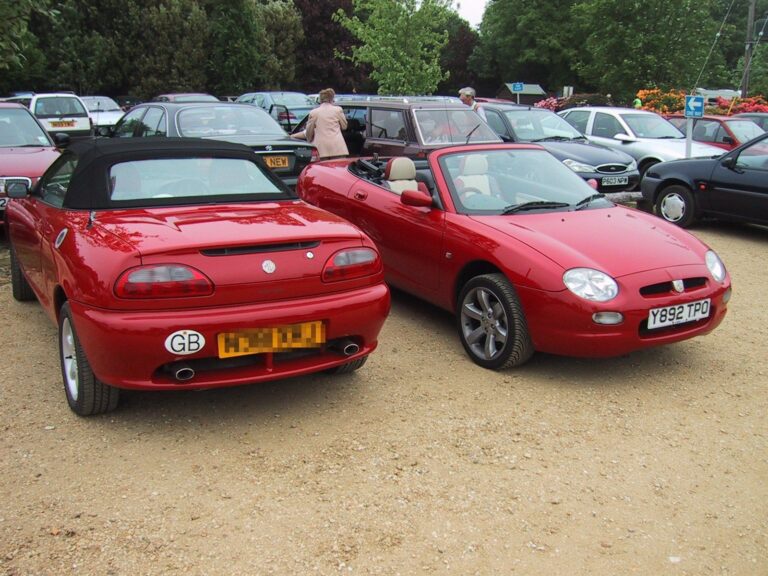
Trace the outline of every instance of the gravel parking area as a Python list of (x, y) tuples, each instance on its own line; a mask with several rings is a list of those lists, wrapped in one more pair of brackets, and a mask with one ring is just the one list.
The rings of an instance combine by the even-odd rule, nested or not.
[(63, 394), (53, 325), (36, 303), (18, 303), (11, 298), (7, 242), (0, 240), (0, 313), (5, 319), (5, 344), (0, 376), (0, 572), (6, 575), (94, 574), (98, 575), (425, 574), (753, 575), (768, 574), (768, 271), (768, 229), (705, 223), (692, 231), (719, 252), (733, 276), (734, 293), (728, 317), (713, 335), (605, 361), (537, 355), (522, 368), (496, 373), (478, 368), (466, 357), (456, 335), (452, 316), (401, 293), (393, 293), (393, 311), (383, 330), (379, 348), (362, 370), (347, 376), (322, 375), (270, 384), (204, 392), (136, 393), (126, 396), (117, 412), (84, 420), (70, 412)]

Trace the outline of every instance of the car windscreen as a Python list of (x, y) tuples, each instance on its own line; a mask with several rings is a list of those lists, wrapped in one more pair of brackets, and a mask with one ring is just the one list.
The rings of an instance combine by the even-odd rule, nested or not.
[(53, 96), (36, 99), (33, 112), (39, 118), (88, 117), (88, 113), (78, 98), (65, 96)]
[(255, 135), (279, 138), (285, 137), (286, 133), (278, 123), (263, 110), (257, 107), (242, 105), (220, 105), (218, 106), (204, 106), (185, 108), (178, 113), (177, 119), (178, 131), (181, 136), (194, 137), (245, 135)]
[(272, 94), (273, 103), (289, 107), (293, 106), (306, 107), (312, 107), (316, 105), (310, 98), (300, 93), (283, 93), (279, 94)]
[(88, 110), (93, 112), (100, 111), (121, 111), (120, 106), (113, 99), (106, 97), (81, 97), (82, 101), (85, 103)]
[(47, 134), (39, 125), (31, 115), (28, 110), (17, 108), (4, 108), (0, 110), (0, 147), (16, 147), (53, 146)]
[(470, 142), (501, 142), (500, 138), (481, 118), (477, 113), (468, 108), (467, 110), (447, 109), (420, 109), (414, 111), (419, 137), (423, 144), (458, 144)]
[(549, 139), (564, 139), (569, 140), (583, 138), (582, 134), (562, 118), (553, 112), (522, 109), (523, 110), (505, 110), (504, 114), (510, 123), (516, 140), (523, 141), (539, 141)]
[(186, 95), (175, 95), (172, 99), (172, 101), (181, 103), (196, 102), (219, 102), (220, 100), (213, 95), (203, 94), (190, 94)]
[[(457, 210), (462, 213), (501, 214), (523, 213), (545, 210), (566, 210), (578, 207), (580, 202), (595, 195), (595, 190), (576, 174), (548, 152), (540, 149), (502, 149), (459, 152), (441, 156), (439, 161)], [(603, 201), (602, 205), (611, 205), (608, 201)]]
[(733, 120), (728, 122), (728, 126), (740, 142), (746, 142), (765, 133), (765, 131), (753, 122), (746, 120), (741, 121), (739, 120)]
[(110, 199), (113, 204), (142, 201), (147, 205), (155, 204), (167, 206), (175, 203), (240, 201), (288, 199), (292, 197), (288, 191), (277, 185), (257, 163), (246, 159), (211, 157), (193, 157), (189, 158), (166, 158), (128, 161), (114, 164), (109, 168)]
[(668, 121), (660, 116), (655, 114), (633, 114), (629, 113), (621, 115), (622, 119), (626, 122), (636, 137), (645, 138), (683, 138), (684, 134)]

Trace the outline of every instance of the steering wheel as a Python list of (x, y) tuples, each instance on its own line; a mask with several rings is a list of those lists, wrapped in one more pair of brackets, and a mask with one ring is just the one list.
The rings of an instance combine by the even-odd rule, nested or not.
[(461, 189), (459, 193), (459, 199), (463, 202), (461, 203), (466, 203), (467, 200), (476, 195), (487, 195), (479, 189), (475, 187), (466, 187)]

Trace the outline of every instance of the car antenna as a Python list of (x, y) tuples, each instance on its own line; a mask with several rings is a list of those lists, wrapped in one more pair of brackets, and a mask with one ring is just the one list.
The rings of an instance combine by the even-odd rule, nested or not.
[(374, 162), (378, 162), (379, 160), (379, 156), (378, 152), (374, 152), (372, 158)]

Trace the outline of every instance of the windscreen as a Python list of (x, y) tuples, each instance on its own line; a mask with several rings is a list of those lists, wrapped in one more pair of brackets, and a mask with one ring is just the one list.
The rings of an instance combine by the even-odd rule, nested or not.
[(49, 146), (53, 145), (45, 132), (26, 109), (12, 108), (0, 109), (0, 147), (18, 147)]
[(254, 106), (238, 105), (206, 106), (192, 107), (181, 110), (177, 116), (178, 129), (181, 136), (194, 137), (244, 135), (259, 135), (280, 138), (287, 136), (285, 132), (278, 123), (263, 110)]

